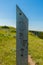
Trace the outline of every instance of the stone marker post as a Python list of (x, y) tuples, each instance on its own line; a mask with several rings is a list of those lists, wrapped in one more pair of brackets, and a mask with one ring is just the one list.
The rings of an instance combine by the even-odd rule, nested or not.
[(28, 19), (27, 18), (18, 6), (16, 4), (16, 65), (28, 65)]

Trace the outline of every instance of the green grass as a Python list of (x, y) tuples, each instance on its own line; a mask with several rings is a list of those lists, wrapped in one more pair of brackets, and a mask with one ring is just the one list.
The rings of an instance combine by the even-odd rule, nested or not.
[[(15, 30), (15, 28), (5, 29), (6, 28), (2, 29), (4, 28), (0, 28), (0, 65), (16, 65), (16, 34), (14, 30)], [(12, 33), (12, 31), (13, 31), (13, 32)]]
[(32, 57), (34, 61), (35, 59), (36, 64), (39, 65), (43, 65), (43, 39), (41, 39), (30, 32), (29, 35), (29, 53)]
[[(0, 26), (0, 65), (16, 65), (16, 29), (12, 27), (6, 27), (8, 28)], [(36, 65), (43, 65), (43, 39), (42, 39), (37, 36), (36, 36), (31, 32), (29, 32), (28, 35), (28, 54), (31, 55), (32, 59), (38, 64)], [(40, 36), (42, 35), (41, 33)]]

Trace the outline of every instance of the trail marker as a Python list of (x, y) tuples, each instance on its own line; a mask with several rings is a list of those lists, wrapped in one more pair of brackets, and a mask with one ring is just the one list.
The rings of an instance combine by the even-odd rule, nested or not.
[(18, 6), (16, 6), (16, 65), (28, 65), (28, 19), (27, 18)]

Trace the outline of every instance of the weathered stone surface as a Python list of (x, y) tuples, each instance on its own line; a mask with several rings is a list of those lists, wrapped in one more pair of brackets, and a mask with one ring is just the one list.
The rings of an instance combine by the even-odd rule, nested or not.
[(17, 64), (15, 65), (28, 65), (28, 19), (27, 18), (18, 6), (16, 6), (16, 44), (17, 42), (16, 47), (16, 62)]

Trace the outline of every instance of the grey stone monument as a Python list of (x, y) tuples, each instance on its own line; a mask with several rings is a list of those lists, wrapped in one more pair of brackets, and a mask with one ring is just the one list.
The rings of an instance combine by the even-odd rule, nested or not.
[(16, 4), (16, 65), (28, 65), (28, 19), (21, 10)]

